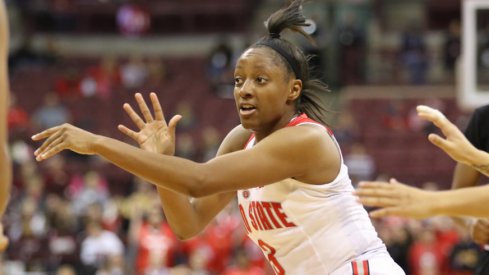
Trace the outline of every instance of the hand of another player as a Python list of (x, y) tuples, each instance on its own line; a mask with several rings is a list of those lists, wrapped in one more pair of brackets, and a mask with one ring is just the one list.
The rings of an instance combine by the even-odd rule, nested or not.
[(360, 182), (359, 186), (354, 193), (359, 197), (359, 201), (366, 206), (377, 207), (381, 208), (370, 212), (370, 216), (376, 218), (387, 216), (397, 216), (417, 218), (425, 218), (431, 215), (429, 202), (431, 198), (431, 192), (408, 186), (391, 179), (391, 182)]
[(474, 155), (477, 150), (466, 138), (463, 133), (440, 112), (440, 111), (427, 106), (419, 105), (421, 106), (417, 106), (417, 112), (420, 117), (433, 123), (441, 130), (445, 138), (442, 137), (436, 134), (431, 134), (427, 137), (432, 143), (447, 153), (452, 159), (465, 164), (472, 165), (471, 160), (471, 156)]
[(482, 245), (489, 244), (489, 219), (485, 218), (481, 219), (476, 219), (472, 224), (470, 227), (470, 233), (473, 240), (477, 243)]
[(0, 222), (0, 252), (1, 252), (5, 251), (8, 246), (9, 242), (8, 238), (4, 235), (3, 226)]
[(139, 130), (136, 132), (123, 125), (119, 125), (118, 128), (121, 132), (128, 136), (137, 142), (141, 148), (145, 150), (162, 154), (171, 155), (175, 154), (175, 133), (177, 124), (182, 117), (179, 115), (174, 115), (167, 125), (159, 100), (155, 93), (151, 93), (150, 96), (154, 113), (154, 119), (143, 97), (140, 93), (136, 93), (135, 98), (144, 119), (144, 121), (134, 110), (130, 104), (126, 103), (122, 106)]
[(80, 154), (94, 154), (92, 147), (97, 135), (94, 134), (66, 123), (61, 125), (53, 127), (32, 136), (33, 141), (45, 140), (41, 146), (34, 152), (37, 161), (41, 161), (50, 158), (65, 149), (73, 151)]

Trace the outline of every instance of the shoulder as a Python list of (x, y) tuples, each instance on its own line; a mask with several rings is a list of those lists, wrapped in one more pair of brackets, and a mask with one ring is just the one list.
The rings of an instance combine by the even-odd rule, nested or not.
[(293, 177), (302, 182), (316, 184), (332, 181), (338, 174), (340, 168), (341, 158), (339, 149), (326, 129), (322, 127), (318, 127), (318, 124), (304, 124), (291, 127), (287, 127), (276, 131), (258, 143), (252, 149), (258, 149), (276, 157), (289, 163), (299, 172)]
[(227, 134), (222, 143), (218, 151), (218, 155), (220, 155), (244, 149), (246, 143), (251, 136), (252, 132), (246, 129), (240, 124), (234, 128)]
[(488, 119), (489, 117), (489, 105), (484, 105), (484, 106), (477, 108), (474, 112), (474, 117), (477, 117), (483, 119)]
[(286, 127), (276, 131), (257, 144), (257, 146), (266, 146), (264, 145), (280, 146), (285, 148), (290, 152), (297, 152), (303, 155), (306, 153), (310, 153), (315, 155), (324, 153), (324, 149), (333, 148), (335, 147), (333, 140), (330, 136), (326, 128), (319, 124), (302, 124), (296, 126)]

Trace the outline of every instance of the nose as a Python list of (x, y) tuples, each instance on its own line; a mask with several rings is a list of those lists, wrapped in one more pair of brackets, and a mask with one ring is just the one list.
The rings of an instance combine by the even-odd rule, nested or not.
[(252, 89), (251, 84), (249, 80), (245, 80), (241, 87), (237, 87), (239, 96), (242, 98), (248, 98), (252, 96)]

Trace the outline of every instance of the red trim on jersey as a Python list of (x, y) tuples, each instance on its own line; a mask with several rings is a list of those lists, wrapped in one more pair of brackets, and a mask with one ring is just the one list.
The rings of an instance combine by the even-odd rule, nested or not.
[(364, 274), (366, 275), (370, 275), (369, 269), (369, 265), (368, 261), (363, 261), (363, 266)]
[(353, 261), (355, 262), (350, 263), (352, 264), (353, 275), (359, 275), (358, 270), (357, 262)]
[[(367, 260), (363, 260), (365, 261), (355, 261), (351, 262), (352, 266), (352, 270), (353, 274), (351, 275), (370, 275), (369, 268), (369, 264)], [(359, 268), (359, 264), (363, 265), (362, 266), (362, 269), (360, 273)]]
[(247, 142), (245, 144), (243, 149), (246, 149), (248, 145), (252, 140), (255, 136), (255, 135), (256, 134), (252, 133), (249, 138)]
[[(326, 128), (327, 131), (330, 136), (333, 136), (333, 134), (332, 130), (328, 127), (314, 120), (309, 118), (305, 113), (303, 113), (298, 116), (293, 118), (285, 127), (297, 126), (299, 124), (306, 122), (315, 124), (320, 125)], [(244, 149), (245, 149), (255, 136), (255, 135), (256, 134), (252, 133), (249, 138), (248, 140), (245, 144)]]
[(296, 117), (289, 122), (286, 127), (295, 126), (297, 125), (305, 122), (317, 124), (322, 126), (325, 127), (328, 132), (329, 136), (333, 136), (333, 132), (326, 126), (310, 118), (304, 113), (302, 113), (302, 114)]

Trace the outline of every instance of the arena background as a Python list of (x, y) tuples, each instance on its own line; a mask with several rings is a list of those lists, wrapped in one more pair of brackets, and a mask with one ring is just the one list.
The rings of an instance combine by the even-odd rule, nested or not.
[[(258, 248), (246, 239), (238, 212), (232, 204), (198, 237), (186, 242), (178, 241), (165, 224), (154, 187), (95, 157), (87, 157), (68, 152), (41, 163), (35, 162), (32, 151), (38, 146), (29, 137), (41, 129), (68, 122), (88, 130), (130, 142), (116, 128), (118, 124), (132, 125), (122, 109), (123, 102), (133, 102), (134, 92), (157, 92), (167, 117), (177, 113), (183, 115), (177, 134), (177, 155), (197, 161), (205, 161), (212, 157), (224, 135), (239, 122), (232, 97), (232, 76), (234, 62), (242, 50), (264, 33), (263, 22), (270, 13), (282, 5), (284, 1), (231, 0), (7, 0), (11, 31), (11, 42), (9, 62), (12, 99), (9, 117), (10, 147), (14, 163), (14, 184), (10, 203), (4, 221), (11, 244), (0, 260), (0, 271), (11, 274), (272, 274)], [(360, 180), (396, 178), (400, 181), (430, 189), (446, 189), (450, 187), (454, 161), (428, 142), (427, 134), (436, 130), (433, 126), (418, 119), (414, 107), (418, 104), (426, 104), (441, 110), (463, 130), (473, 109), (488, 102), (489, 72), (489, 8), (484, 0), (458, 0), (314, 0), (306, 4), (303, 9), (313, 25), (306, 30), (315, 37), (318, 46), (314, 47), (291, 34), (289, 38), (302, 44), (304, 51), (315, 56), (312, 60), (318, 76), (331, 87), (331, 126), (340, 144), (354, 184)], [(410, 274), (470, 274), (480, 254), (479, 247), (446, 217), (419, 221), (395, 218), (374, 221), (378, 231), (395, 260)], [(472, 3), (471, 9), (466, 9), (464, 20), (473, 23), (462, 26), (463, 4)], [(465, 59), (461, 58), (462, 42), (470, 47), (464, 49)], [(153, 234), (151, 228), (163, 229)]]

